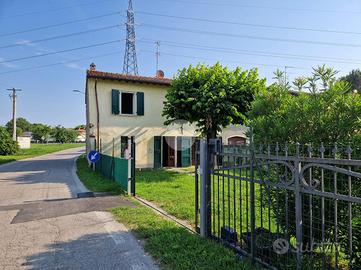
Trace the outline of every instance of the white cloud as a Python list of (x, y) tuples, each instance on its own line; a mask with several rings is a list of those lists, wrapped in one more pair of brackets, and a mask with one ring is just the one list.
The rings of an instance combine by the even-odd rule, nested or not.
[(18, 66), (11, 63), (8, 63), (4, 62), (6, 63), (1, 63), (2, 62), (7, 60), (2, 57), (0, 57), (0, 64), (2, 66), (9, 68), (17, 68)]
[(28, 46), (32, 46), (32, 47), (36, 46), (36, 43), (31, 42), (33, 41), (27, 40), (20, 40), (14, 43), (17, 45)]
[(80, 70), (84, 70), (84, 68), (83, 68), (79, 65), (75, 63), (64, 63), (63, 65), (68, 68), (73, 69)]

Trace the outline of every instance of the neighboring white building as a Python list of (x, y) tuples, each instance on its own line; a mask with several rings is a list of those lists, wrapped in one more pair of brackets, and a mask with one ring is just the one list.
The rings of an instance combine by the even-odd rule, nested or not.
[(18, 144), (20, 149), (30, 149), (31, 145), (31, 136), (18, 136), (17, 139)]
[[(95, 148), (97, 143), (101, 148), (102, 152), (111, 155), (113, 154), (113, 139), (116, 146), (125, 145), (129, 137), (133, 138), (136, 144), (136, 168), (143, 168), (174, 167), (188, 166), (194, 163), (194, 142), (198, 136), (194, 127), (181, 123), (177, 123), (173, 126), (164, 126), (165, 118), (161, 116), (166, 93), (171, 84), (171, 79), (160, 76), (156, 77), (147, 77), (96, 71), (94, 65), (87, 71), (86, 86), (86, 124), (87, 152)], [(241, 143), (246, 140), (245, 127), (232, 127), (224, 130), (222, 136), (225, 143)], [(124, 148), (116, 147), (113, 155), (120, 157), (124, 155)]]

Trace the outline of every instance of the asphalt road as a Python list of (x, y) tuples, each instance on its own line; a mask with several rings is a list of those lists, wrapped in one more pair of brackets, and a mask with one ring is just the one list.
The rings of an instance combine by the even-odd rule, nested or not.
[(106, 197), (77, 199), (77, 194), (87, 191), (76, 176), (74, 159), (85, 150), (77, 148), (26, 160), (16, 162), (0, 166), (0, 269), (112, 269), (131, 270), (159, 269), (152, 260), (142, 249), (139, 243), (123, 225), (115, 221), (110, 213), (103, 210), (120, 205), (134, 207), (131, 203), (118, 197)]

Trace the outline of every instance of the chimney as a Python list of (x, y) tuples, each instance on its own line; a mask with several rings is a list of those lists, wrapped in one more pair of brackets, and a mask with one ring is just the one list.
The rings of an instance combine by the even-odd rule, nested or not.
[(164, 72), (161, 70), (157, 70), (156, 75), (157, 78), (164, 78)]
[(96, 69), (96, 65), (93, 63), (91, 63), (90, 66), (90, 71), (95, 71)]

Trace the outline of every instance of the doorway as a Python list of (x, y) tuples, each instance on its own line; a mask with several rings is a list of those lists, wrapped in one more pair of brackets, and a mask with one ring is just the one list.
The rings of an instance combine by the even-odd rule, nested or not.
[(176, 137), (163, 137), (163, 167), (175, 167), (176, 163), (175, 151), (176, 141)]

